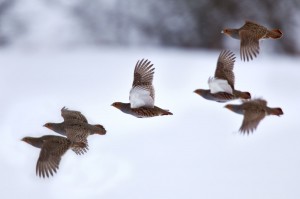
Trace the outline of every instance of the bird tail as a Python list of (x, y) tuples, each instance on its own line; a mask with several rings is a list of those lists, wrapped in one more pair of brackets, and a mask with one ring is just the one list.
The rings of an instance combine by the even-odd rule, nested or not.
[(170, 110), (162, 109), (162, 110), (162, 114), (160, 115), (172, 115), (174, 114), (169, 111)]
[(276, 29), (268, 31), (267, 35), (265, 36), (268, 38), (278, 39), (282, 37), (283, 33), (278, 29)]
[(248, 92), (241, 92), (240, 94), (240, 98), (245, 99), (251, 99), (251, 94)]
[(84, 142), (74, 142), (73, 145), (73, 147), (84, 148), (88, 147), (86, 146), (88, 145)]
[(95, 134), (104, 135), (106, 134), (106, 129), (101, 125), (99, 124), (95, 124), (97, 125), (92, 125), (97, 128), (94, 128), (94, 132)]
[(82, 155), (88, 151), (88, 146), (87, 141), (79, 141), (77, 142), (73, 142), (72, 146), (72, 150), (78, 155)]
[(278, 116), (283, 115), (283, 112), (281, 108), (271, 108), (270, 110), (270, 114), (273, 115), (277, 115)]

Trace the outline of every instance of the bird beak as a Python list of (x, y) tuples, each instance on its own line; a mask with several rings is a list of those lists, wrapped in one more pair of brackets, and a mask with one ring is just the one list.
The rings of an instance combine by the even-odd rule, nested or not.
[(20, 140), (26, 142), (25, 138), (23, 138)]
[(224, 33), (223, 29), (221, 32), (222, 33)]

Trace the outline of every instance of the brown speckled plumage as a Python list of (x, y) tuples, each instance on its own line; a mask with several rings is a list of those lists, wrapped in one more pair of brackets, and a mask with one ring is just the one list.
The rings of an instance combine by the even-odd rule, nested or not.
[(254, 131), (257, 127), (260, 122), (265, 116), (270, 115), (275, 115), (279, 116), (284, 114), (281, 108), (271, 108), (267, 106), (267, 101), (262, 99), (252, 99), (254, 100), (245, 101), (241, 104), (239, 105), (229, 104), (225, 106), (225, 107), (234, 112), (239, 114), (243, 114), (244, 118), (241, 126), (239, 130), (242, 133), (246, 133), (248, 134)]
[(233, 72), (235, 57), (233, 53), (231, 51), (227, 50), (223, 50), (220, 54), (218, 59), (216, 68), (214, 76), (214, 78), (224, 80), (226, 80), (232, 89), (232, 93), (222, 92), (212, 93), (211, 90), (207, 89), (198, 89), (194, 91), (196, 93), (208, 100), (211, 100), (219, 102), (225, 102), (236, 99), (250, 99), (252, 95), (248, 92), (244, 92), (237, 90), (236, 91), (234, 86), (235, 82), (235, 76)]
[(86, 148), (78, 148), (74, 147), (72, 150), (77, 154), (83, 154), (88, 150), (88, 146), (87, 137), (90, 135), (95, 134), (104, 135), (106, 134), (106, 130), (103, 126), (98, 124), (94, 125), (88, 124), (88, 122), (84, 115), (80, 114), (82, 113), (78, 111), (69, 110), (64, 107), (61, 110), (61, 116), (63, 117), (64, 121), (61, 123), (46, 123), (44, 126), (62, 135), (67, 136), (67, 138), (74, 142), (82, 142), (86, 143)]
[(142, 60), (137, 62), (135, 66), (134, 73), (134, 78), (130, 92), (129, 97), (130, 103), (115, 102), (111, 105), (127, 114), (129, 114), (139, 118), (143, 118), (152, 117), (163, 115), (172, 115), (172, 113), (167, 110), (162, 109), (154, 105), (155, 92), (152, 84), (153, 80), (154, 70), (153, 65), (150, 61), (142, 59)]
[(130, 107), (130, 103), (129, 103), (116, 102), (111, 105), (117, 108), (123, 112), (127, 114), (129, 114), (139, 118), (145, 118), (158, 116), (169, 115), (173, 115), (172, 113), (167, 110), (162, 109), (156, 106), (155, 106), (152, 108), (147, 107), (133, 108)]
[(56, 173), (59, 168), (59, 165), (61, 158), (69, 148), (85, 148), (86, 144), (82, 142), (73, 142), (66, 138), (65, 137), (49, 135), (46, 135), (38, 138), (30, 137), (25, 137), (21, 140), (36, 147), (41, 149), (39, 157), (36, 166), (36, 173), (39, 177), (43, 177), (43, 178), (47, 177), (52, 176)]
[(256, 23), (250, 21), (246, 21), (244, 25), (240, 28), (236, 29), (229, 29), (227, 28), (222, 31), (223, 33), (228, 35), (236, 39), (237, 39), (241, 40), (240, 47), (240, 53), (241, 59), (244, 61), (248, 60), (247, 61), (251, 60), (259, 54), (259, 40), (262, 39), (267, 39), (269, 38), (278, 39), (282, 37), (282, 33), (279, 29), (269, 30), (265, 27)]

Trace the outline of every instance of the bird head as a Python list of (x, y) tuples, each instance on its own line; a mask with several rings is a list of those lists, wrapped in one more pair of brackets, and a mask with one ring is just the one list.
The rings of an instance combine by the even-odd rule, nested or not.
[(221, 32), (221, 33), (230, 35), (231, 33), (232, 32), (228, 29), (223, 29)]
[(113, 106), (118, 109), (121, 109), (123, 103), (119, 102), (115, 102), (110, 106)]
[(202, 89), (197, 89), (193, 92), (201, 96), (204, 96), (206, 92), (206, 90)]
[(96, 134), (105, 135), (106, 134), (106, 130), (102, 125), (99, 124), (93, 125), (98, 128), (97, 129), (95, 132)]
[(220, 32), (227, 35), (233, 38), (238, 39), (239, 39), (239, 30), (237, 29), (224, 29)]
[(40, 138), (29, 137), (25, 137), (20, 140), (23, 141), (29, 144), (38, 148), (41, 148), (43, 144), (44, 141)]
[(47, 123), (43, 125), (45, 127), (49, 129), (53, 129), (53, 124), (51, 123)]
[(228, 104), (224, 106), (226, 108), (232, 111), (233, 111), (233, 105), (232, 104)]
[(30, 137), (25, 137), (20, 140), (23, 141), (29, 144), (30, 144)]
[(193, 92), (195, 93), (201, 95), (201, 89), (198, 89)]

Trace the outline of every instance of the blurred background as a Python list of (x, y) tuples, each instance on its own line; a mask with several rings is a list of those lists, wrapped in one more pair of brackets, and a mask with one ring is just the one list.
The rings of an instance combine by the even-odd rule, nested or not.
[(284, 34), (284, 39), (272, 43), (272, 51), (294, 55), (300, 55), (300, 43), (298, 37), (300, 33), (300, 0), (255, 0), (251, 1), (241, 0), (164, 0), (151, 0), (145, 1), (133, 0), (18, 0), (0, 0), (0, 48), (16, 46), (27, 48), (59, 47), (68, 48), (87, 46), (99, 47), (108, 46), (161, 46), (187, 48), (195, 48), (218, 49), (228, 47), (228, 43), (220, 33), (223, 28), (237, 28), (242, 26), (245, 20), (253, 20), (269, 28), (280, 28)]
[[(300, 165), (299, 103), (300, 45), (300, 0), (134, 0), (0, 0), (0, 130), (2, 142), (0, 146), (0, 176), (1, 198), (59, 199), (64, 198), (80, 199), (84, 198), (127, 199), (200, 199), (300, 199)], [(90, 149), (84, 156), (77, 156), (70, 150), (62, 158), (59, 170), (51, 179), (39, 179), (34, 172), (40, 150), (19, 140), (26, 136), (58, 135), (42, 125), (48, 122), (61, 122), (60, 109), (65, 106), (72, 110), (82, 111), (90, 123), (104, 125), (108, 133), (104, 136), (92, 136), (88, 138)], [(253, 98), (261, 97), (267, 100), (270, 107), (281, 107), (284, 113), (282, 117), (266, 117), (252, 135), (242, 136), (238, 131), (243, 117), (224, 108), (225, 104), (208, 101), (192, 92), (199, 88), (208, 88), (207, 79), (213, 75), (220, 50), (227, 48), (236, 54), (234, 70), (237, 89), (250, 92)], [(115, 101), (128, 102), (135, 63), (142, 58), (150, 59), (155, 67), (154, 84), (156, 96), (155, 105), (169, 110), (175, 115), (169, 116), (139, 119), (123, 113), (110, 105)], [(262, 41), (260, 56), (251, 61), (242, 63), (239, 54), (240, 42), (221, 34), (223, 27), (240, 28), (246, 19), (255, 21), (271, 29), (280, 28), (284, 35), (281, 39)], [(230, 102), (238, 105), (240, 100)]]

